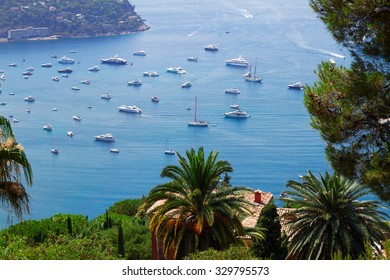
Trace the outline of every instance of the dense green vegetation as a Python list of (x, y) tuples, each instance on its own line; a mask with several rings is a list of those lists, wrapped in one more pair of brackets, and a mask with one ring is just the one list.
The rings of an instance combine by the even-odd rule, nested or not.
[(79, 37), (90, 36), (113, 35), (138, 31), (145, 30), (147, 27), (141, 17), (135, 13), (133, 4), (126, 0), (69, 0), (65, 1), (57, 0), (44, 0), (40, 1), (30, 0), (4, 0), (0, 2), (0, 37), (5, 38), (9, 29), (25, 28), (30, 26), (35, 27), (49, 27), (51, 34), (66, 37)]
[(373, 1), (369, 0), (352, 1), (336, 0), (311, 0), (310, 3), (314, 10), (324, 22), (336, 40), (349, 49), (355, 59), (349, 68), (336, 66), (331, 63), (322, 63), (317, 69), (318, 81), (311, 87), (305, 87), (305, 104), (311, 116), (313, 127), (319, 130), (327, 145), (326, 154), (334, 170), (349, 179), (358, 180), (372, 189), (381, 199), (390, 203), (390, 62), (390, 11), (389, 2), (384, 0)]
[(108, 210), (107, 215), (111, 222), (109, 226), (106, 225), (107, 218), (106, 214), (101, 215), (89, 222), (87, 217), (80, 215), (70, 215), (58, 214), (46, 219), (38, 220), (28, 220), (0, 231), (0, 259), (7, 259), (20, 260), (24, 259), (61, 260), (74, 260), (125, 259), (151, 259), (151, 235), (146, 221), (142, 219), (120, 213), (113, 213)]
[(199, 252), (191, 254), (183, 259), (186, 260), (254, 260), (258, 259), (251, 252), (248, 248), (242, 245), (234, 245), (222, 251), (216, 250), (212, 248)]

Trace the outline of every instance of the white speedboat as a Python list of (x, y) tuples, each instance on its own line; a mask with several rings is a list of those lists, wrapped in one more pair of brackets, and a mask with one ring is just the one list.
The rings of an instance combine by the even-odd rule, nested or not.
[(59, 63), (64, 64), (74, 64), (75, 62), (75, 60), (66, 56), (64, 56), (59, 59), (58, 60)]
[(101, 99), (111, 100), (110, 99), (112, 98), (110, 94), (108, 93), (104, 93), (101, 95)]
[(238, 109), (239, 110), (231, 111), (233, 112), (228, 112), (224, 114), (226, 116), (224, 117), (233, 118), (247, 118), (251, 116), (248, 113)]
[(118, 55), (113, 56), (115, 57), (101, 59), (101, 62), (104, 64), (120, 65), (124, 65), (127, 64), (127, 60), (124, 59), (119, 57)]
[(52, 110), (53, 111), (57, 111), (58, 110), (55, 106)]
[(73, 115), (73, 120), (77, 121), (81, 121), (81, 117), (78, 115)]
[(155, 96), (153, 96), (152, 98), (151, 96), (151, 101), (153, 102), (157, 102), (155, 103), (159, 102), (159, 98)]
[(29, 96), (24, 99), (26, 102), (34, 102), (35, 101), (35, 97), (31, 96)]
[(52, 67), (52, 63), (45, 63), (41, 64), (41, 67), (48, 68)]
[(181, 86), (183, 88), (188, 88), (192, 86), (192, 84), (188, 81), (184, 82)]
[(51, 153), (55, 154), (59, 154), (59, 150), (57, 149), (51, 149)]
[(60, 81), (60, 80), (58, 76), (53, 76), (51, 79), (54, 81)]
[(142, 110), (136, 106), (134, 105), (122, 105), (118, 107), (118, 108), (120, 112), (133, 113), (138, 113), (138, 114), (142, 113)]
[(291, 89), (296, 89), (300, 90), (304, 88), (304, 84), (300, 82), (296, 82), (296, 83), (288, 85), (288, 88)]
[(236, 109), (240, 109), (240, 105), (238, 104), (232, 104), (231, 103), (230, 108)]
[(82, 80), (81, 82), (82, 84), (86, 84), (89, 85), (90, 83), (90, 81), (88, 80)]
[(73, 87), (70, 89), (77, 91), (81, 90), (80, 89), (79, 87)]
[(111, 148), (110, 151), (112, 153), (119, 153), (119, 149), (117, 148)]
[(171, 67), (166, 69), (168, 73), (181, 74), (186, 74), (187, 72), (181, 67)]
[(147, 72), (143, 72), (143, 76), (152, 77), (158, 77), (159, 75), (159, 73), (155, 71), (145, 71)]
[(88, 71), (95, 72), (101, 71), (100, 70), (100, 68), (99, 67), (95, 65), (95, 66), (88, 68)]
[(173, 150), (169, 149), (165, 149), (164, 153), (168, 155), (174, 155), (177, 153)]
[(30, 71), (34, 71), (34, 68), (31, 66), (30, 66), (26, 68), (26, 70), (32, 72)]
[(67, 134), (69, 137), (73, 137), (74, 135), (75, 134), (71, 131), (68, 131)]
[(53, 129), (52, 125), (48, 124), (47, 124), (43, 126), (43, 129), (48, 131), (52, 131)]
[(9, 64), (9, 67), (17, 67), (17, 64), (16, 63), (13, 63)]
[(114, 142), (115, 140), (115, 139), (110, 133), (106, 133), (108, 134), (104, 134), (95, 136), (94, 137), (96, 141), (111, 142)]
[(74, 71), (70, 68), (66, 67), (67, 68), (63, 68), (56, 71), (59, 73), (68, 73), (66, 74), (71, 73)]
[(133, 52), (133, 55), (138, 56), (146, 56), (147, 54), (144, 50), (141, 50)]
[(204, 49), (206, 51), (218, 51), (218, 47), (216, 45), (212, 44), (205, 46)]
[(132, 86), (137, 86), (137, 87), (142, 85), (143, 84), (140, 80), (136, 79), (127, 83), (129, 84), (127, 85)]
[(236, 88), (228, 88), (230, 89), (226, 89), (225, 92), (225, 93), (234, 94), (240, 94), (240, 91)]
[(225, 60), (226, 65), (240, 67), (247, 67), (249, 66), (249, 62), (245, 60), (242, 56), (238, 56), (240, 57), (236, 58)]
[(6, 76), (5, 75), (1, 75), (0, 78), (1, 80), (5, 81), (6, 80)]

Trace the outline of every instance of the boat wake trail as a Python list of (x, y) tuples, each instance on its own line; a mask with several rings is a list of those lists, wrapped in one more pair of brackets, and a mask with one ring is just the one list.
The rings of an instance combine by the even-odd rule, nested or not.
[(297, 46), (311, 51), (325, 54), (330, 55), (336, 57), (345, 59), (345, 57), (344, 55), (333, 52), (326, 50), (321, 49), (319, 48), (315, 48), (308, 45), (300, 33), (294, 28), (292, 28), (294, 34), (290, 34), (289, 36), (291, 41), (293, 41)]
[(243, 9), (238, 9), (236, 10), (240, 11), (241, 15), (245, 17), (246, 18), (251, 18), (254, 16), (250, 13), (248, 12), (250, 11)]

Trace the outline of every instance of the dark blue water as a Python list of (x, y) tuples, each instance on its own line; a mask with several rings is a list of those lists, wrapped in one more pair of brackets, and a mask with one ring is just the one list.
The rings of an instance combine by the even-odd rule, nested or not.
[[(13, 115), (19, 122), (12, 125), (18, 141), (23, 144), (34, 173), (34, 185), (28, 191), (31, 196), (31, 215), (25, 218), (44, 218), (60, 212), (85, 214), (93, 218), (115, 202), (127, 198), (138, 198), (163, 181), (159, 176), (163, 167), (177, 162), (175, 156), (164, 155), (164, 149), (168, 147), (182, 153), (192, 147), (204, 146), (207, 152), (215, 149), (220, 152), (219, 159), (229, 160), (234, 169), (232, 183), (279, 194), (288, 179), (297, 179), (309, 169), (314, 172), (330, 170), (324, 155), (324, 144), (318, 132), (310, 128), (310, 118), (302, 102), (303, 92), (286, 89), (287, 85), (299, 81), (312, 85), (316, 79), (314, 71), (318, 63), (334, 58), (337, 64), (349, 64), (346, 50), (337, 45), (311, 10), (306, 1), (263, 1), (253, 0), (238, 4), (233, 1), (136, 1), (131, 2), (151, 27), (149, 31), (137, 34), (112, 37), (0, 44), (0, 69), (4, 69), (7, 80), (1, 83), (3, 91), (0, 99), (8, 104), (0, 107), (0, 114), (4, 116)], [(260, 84), (246, 83), (241, 75), (246, 70), (225, 66), (224, 60), (240, 56), (253, 63), (257, 62), (257, 73), (265, 80)], [(50, 80), (61, 66), (52, 57), (55, 53), (59, 57), (66, 55), (77, 60), (73, 66), (74, 73), (58, 82)], [(223, 115), (232, 103), (237, 103), (252, 116), (245, 120), (225, 119)], [(198, 96), (198, 118), (210, 122), (209, 128), (195, 128), (186, 126), (194, 117), (194, 110), (185, 110), (189, 106), (194, 107), (194, 97)], [(100, 59), (117, 54), (134, 64), (124, 66), (100, 65)], [(136, 105), (143, 110), (142, 115), (119, 113), (117, 107), (123, 104)], [(112, 133), (116, 139), (115, 143), (94, 142), (94, 135)], [(166, 68), (182, 66), (189, 74), (177, 75), (166, 73)], [(147, 79), (141, 73), (149, 70), (160, 71), (160, 77)], [(35, 68), (34, 75), (27, 79), (22, 79), (22, 74), (29, 65)], [(235, 97), (223, 92), (230, 87), (240, 88), (241, 94)], [(127, 82), (137, 78), (145, 83), (139, 88), (127, 86)], [(212, 43), (219, 46), (217, 53), (205, 52), (203, 47)], [(6, 226), (7, 212), (0, 209), (0, 228)], [(101, 100), (100, 95), (107, 91), (114, 97), (109, 101)], [(132, 52), (144, 49), (148, 55), (144, 57), (135, 57)], [(28, 94), (37, 97), (34, 103), (28, 104), (23, 100)], [(94, 74), (86, 69), (98, 64), (102, 70)], [(188, 80), (194, 85), (188, 89), (181, 89), (181, 83)], [(42, 126), (48, 123), (53, 125), (53, 132), (43, 131)], [(41, 63), (53, 62), (53, 68), (40, 68)], [(50, 154), (51, 146), (60, 149), (60, 155)], [(120, 148), (119, 155), (108, 152), (111, 147)], [(150, 96), (159, 96), (160, 103), (151, 103)], [(198, 57), (198, 62), (187, 62), (189, 56)], [(77, 114), (82, 118), (81, 122), (73, 121), (72, 116)], [(91, 80), (91, 85), (79, 84), (84, 79)], [(71, 129), (75, 134), (72, 139), (65, 133)], [(19, 65), (15, 69), (7, 66), (14, 62)], [(81, 91), (71, 91), (72, 86), (79, 86)], [(25, 113), (28, 106), (32, 113)]]

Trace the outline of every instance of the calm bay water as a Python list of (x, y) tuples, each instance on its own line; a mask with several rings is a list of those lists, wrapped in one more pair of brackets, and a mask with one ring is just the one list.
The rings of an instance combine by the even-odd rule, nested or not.
[[(181, 153), (192, 147), (204, 146), (207, 153), (216, 148), (220, 153), (219, 158), (230, 161), (234, 169), (231, 183), (271, 192), (277, 197), (288, 179), (296, 179), (308, 170), (325, 172), (330, 169), (324, 155), (324, 144), (317, 131), (311, 129), (309, 116), (302, 102), (303, 92), (287, 89), (287, 85), (299, 81), (312, 85), (316, 79), (314, 72), (318, 63), (334, 58), (337, 64), (349, 64), (348, 52), (336, 44), (305, 1), (235, 1), (145, 1), (135, 0), (136, 11), (152, 26), (149, 31), (137, 34), (112, 37), (0, 44), (0, 69), (4, 69), (7, 80), (0, 82), (3, 90), (0, 97), (7, 105), (0, 107), (0, 114), (4, 116), (12, 115), (20, 122), (12, 124), (17, 140), (24, 146), (34, 174), (34, 184), (28, 191), (31, 197), (31, 215), (25, 218), (40, 219), (60, 212), (83, 214), (93, 218), (117, 201), (128, 198), (137, 198), (147, 194), (150, 189), (164, 180), (158, 176), (165, 165), (177, 163), (175, 156), (164, 155), (164, 149), (169, 147)], [(265, 80), (260, 84), (247, 83), (242, 76), (245, 69), (225, 66), (224, 60), (240, 56), (257, 65), (258, 73)], [(72, 66), (74, 73), (58, 82), (50, 80), (61, 67), (52, 57), (55, 53), (59, 57), (66, 55), (78, 61)], [(223, 115), (232, 103), (237, 103), (252, 116), (245, 120), (225, 119)], [(189, 106), (194, 107), (194, 97), (198, 96), (198, 118), (211, 122), (209, 128), (195, 128), (186, 126), (194, 117), (194, 110), (185, 110)], [(124, 66), (100, 65), (100, 59), (117, 54), (134, 64)], [(117, 107), (123, 104), (136, 105), (143, 110), (142, 115), (119, 113)], [(115, 143), (94, 142), (94, 135), (112, 133), (116, 139)], [(182, 66), (189, 74), (177, 75), (166, 73), (166, 68)], [(22, 74), (29, 65), (35, 68), (34, 75), (27, 79), (22, 79)], [(160, 71), (160, 77), (152, 78), (143, 77), (142, 72), (149, 70)], [(211, 43), (219, 45), (219, 52), (205, 52), (203, 47)], [(7, 212), (0, 208), (0, 229), (6, 226)], [(144, 84), (138, 88), (127, 86), (127, 82), (139, 78)], [(240, 88), (241, 94), (234, 96), (225, 93), (225, 88)], [(107, 91), (114, 97), (109, 101), (101, 100), (100, 95)], [(144, 50), (149, 54), (144, 57), (132, 56), (133, 51)], [(36, 97), (35, 103), (27, 104), (23, 99), (30, 94)], [(94, 73), (86, 70), (93, 65), (99, 65), (102, 71)], [(53, 125), (53, 132), (43, 131), (42, 126), (48, 123)], [(188, 89), (182, 89), (181, 84), (188, 80), (194, 85)], [(53, 68), (40, 68), (41, 63), (53, 62)], [(50, 154), (51, 146), (60, 149), (60, 155)], [(120, 148), (119, 155), (108, 152), (111, 147)], [(151, 103), (150, 96), (159, 96), (160, 103)], [(198, 62), (187, 62), (187, 56), (198, 57)], [(72, 119), (72, 115), (80, 115), (83, 121), (77, 122)], [(91, 85), (79, 84), (84, 79), (91, 80)], [(70, 129), (76, 134), (71, 138), (65, 134)], [(81, 91), (71, 91), (72, 86), (80, 87)], [(7, 66), (14, 62), (19, 65), (13, 68)], [(31, 113), (25, 112), (29, 106)]]

